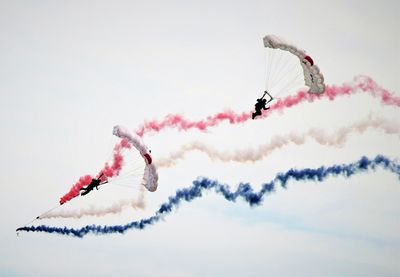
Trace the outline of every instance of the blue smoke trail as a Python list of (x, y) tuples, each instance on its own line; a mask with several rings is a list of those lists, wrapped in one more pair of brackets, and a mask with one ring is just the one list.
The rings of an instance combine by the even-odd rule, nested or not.
[(309, 180), (317, 181), (321, 182), (330, 176), (336, 176), (340, 175), (347, 177), (379, 167), (389, 171), (395, 174), (400, 178), (400, 164), (382, 155), (378, 155), (373, 159), (369, 159), (364, 156), (356, 162), (347, 164), (338, 165), (334, 165), (327, 167), (322, 166), (318, 168), (291, 169), (284, 173), (280, 173), (270, 182), (263, 184), (260, 191), (254, 192), (252, 186), (248, 183), (240, 183), (236, 191), (231, 191), (228, 185), (222, 184), (215, 180), (211, 180), (205, 177), (201, 177), (194, 181), (191, 187), (181, 189), (177, 190), (175, 196), (170, 196), (167, 202), (163, 203), (153, 216), (123, 225), (108, 226), (90, 225), (77, 229), (64, 227), (62, 228), (43, 225), (17, 228), (17, 231), (40, 232), (54, 233), (79, 237), (83, 237), (89, 233), (99, 234), (122, 233), (130, 229), (137, 229), (141, 230), (148, 226), (156, 223), (166, 215), (172, 212), (183, 201), (190, 202), (195, 199), (202, 197), (202, 191), (214, 189), (215, 192), (222, 195), (228, 201), (235, 202), (237, 198), (241, 198), (251, 206), (260, 205), (265, 195), (275, 190), (275, 187), (279, 185), (285, 188), (290, 180), (302, 181)]

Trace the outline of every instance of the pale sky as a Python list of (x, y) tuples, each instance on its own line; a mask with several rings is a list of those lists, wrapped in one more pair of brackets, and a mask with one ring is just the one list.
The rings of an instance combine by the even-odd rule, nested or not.
[[(324, 74), (326, 84), (340, 85), (361, 74), (370, 76), (380, 85), (400, 96), (398, 69), (400, 65), (399, 16), (400, 4), (396, 1), (0, 1), (0, 126), (2, 141), (0, 148), (0, 186), (3, 199), (0, 205), (2, 224), (0, 240), (0, 276), (313, 276), (400, 276), (399, 178), (382, 170), (347, 178), (331, 178), (324, 183), (291, 182), (286, 190), (279, 190), (266, 198), (260, 207), (251, 208), (243, 202), (231, 203), (211, 192), (191, 203), (184, 203), (163, 221), (142, 231), (132, 230), (123, 235), (96, 236), (89, 235), (81, 239), (43, 233), (22, 233), (17, 237), (14, 230), (57, 204), (59, 199), (81, 175), (96, 173), (109, 158), (116, 139), (112, 134), (113, 125), (119, 124), (134, 129), (146, 120), (159, 119), (170, 113), (181, 113), (194, 121), (227, 109), (241, 112), (250, 110), (264, 89), (266, 60), (262, 39), (267, 34), (279, 35), (309, 52)], [(290, 145), (274, 152), (262, 161), (242, 164), (217, 162), (198, 152), (192, 153), (174, 167), (159, 169), (159, 190), (146, 194), (146, 211), (129, 211), (111, 218), (86, 218), (82, 220), (47, 220), (47, 225), (83, 226), (87, 224), (122, 224), (151, 215), (176, 189), (186, 187), (199, 176), (206, 176), (234, 186), (241, 181), (250, 182), (256, 187), (292, 167), (300, 168), (352, 162), (365, 155), (371, 158), (378, 154), (399, 158), (399, 135), (386, 135), (373, 129), (359, 135), (353, 134), (341, 148), (324, 146), (311, 141), (302, 146)], [(273, 136), (318, 127), (332, 133), (338, 128), (366, 118), (370, 115), (393, 120), (400, 118), (399, 107), (385, 106), (369, 95), (358, 95), (301, 105), (263, 120), (236, 125), (224, 124), (207, 132), (169, 130), (143, 138), (156, 160), (195, 138), (223, 151), (252, 147), (268, 141)], [(122, 193), (136, 195), (136, 190), (109, 192), (115, 198)]]

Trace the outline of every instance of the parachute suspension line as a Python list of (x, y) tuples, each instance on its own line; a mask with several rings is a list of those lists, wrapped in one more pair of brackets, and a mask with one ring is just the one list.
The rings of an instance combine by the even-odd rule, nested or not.
[(110, 182), (110, 185), (109, 186), (111, 187), (118, 184), (127, 184), (132, 183), (139, 182), (139, 179), (135, 180), (129, 179), (125, 179), (123, 180), (117, 180)]
[(111, 189), (119, 189), (121, 187), (127, 187), (134, 188), (140, 186), (142, 182), (140, 181), (134, 183), (130, 182), (117, 183), (113, 183), (108, 187)]
[[(279, 67), (276, 72), (276, 73), (272, 82), (272, 84), (276, 83), (275, 79), (279, 78), (278, 79), (278, 80), (283, 77), (280, 75), (285, 73), (284, 69), (288, 66), (290, 59), (289, 59), (286, 57), (287, 58), (283, 60), (285, 61), (283, 62), (280, 64), (279, 63)], [(281, 55), (283, 54), (283, 51), (280, 51)], [(271, 51), (270, 49), (269, 51)]]
[[(282, 83), (285, 84), (285, 83), (291, 76), (289, 75), (283, 74), (274, 84), (271, 89), (271, 91), (277, 87), (279, 88), (279, 87)], [(293, 72), (293, 71), (296, 67), (297, 66), (296, 63), (292, 63), (294, 62), (288, 64), (289, 68), (283, 72)], [(296, 78), (298, 77), (296, 74)], [(284, 80), (285, 82), (283, 82)]]
[[(279, 52), (279, 54), (278, 59), (272, 64), (272, 68), (276, 69), (271, 72), (271, 83), (272, 85), (274, 81), (277, 76), (277, 70), (279, 69), (278, 66), (280, 67), (282, 63), (281, 63), (283, 51), (279, 51), (277, 52), (273, 52), (278, 54), (274, 54), (274, 55), (278, 55)], [(271, 52), (273, 51), (268, 51)]]
[(113, 180), (113, 182), (121, 183), (122, 182), (135, 182), (138, 177), (142, 177), (144, 175), (141, 173), (133, 173), (128, 176), (126, 176), (122, 178), (116, 179), (118, 180)]
[[(118, 182), (132, 182), (139, 181), (137, 177), (137, 176), (141, 175), (139, 174), (139, 170), (142, 174), (145, 167), (145, 165), (143, 159), (143, 157), (137, 153), (133, 153), (131, 152), (135, 150), (133, 149), (123, 149), (123, 157), (124, 155), (123, 164), (123, 168), (117, 175), (110, 178), (109, 181), (113, 183)], [(125, 170), (128, 168), (130, 170)]]
[(55, 206), (52, 208), (41, 214), (34, 219), (24, 225), (25, 226), (32, 224), (33, 222), (39, 219), (45, 215), (56, 209), (60, 207), (62, 205), (59, 205)]
[(135, 155), (131, 158), (129, 154), (128, 155), (129, 151), (135, 151), (131, 149), (125, 149), (123, 164), (123, 169), (116, 175), (110, 178), (109, 177), (109, 182), (120, 182), (125, 180), (126, 179), (132, 181), (130, 182), (135, 181), (135, 176), (141, 174), (139, 173), (143, 173), (145, 166), (143, 159), (140, 155)]
[(303, 83), (301, 79), (302, 75), (302, 73), (298, 73), (296, 76), (292, 76), (292, 78), (291, 79), (287, 78), (285, 82), (283, 82), (282, 86), (278, 87), (276, 95), (282, 94), (281, 93), (289, 90), (290, 89), (295, 87), (295, 84), (299, 83), (299, 87)]
[(114, 184), (115, 186), (124, 187), (132, 189), (134, 189), (138, 186), (142, 186), (144, 184), (139, 183), (135, 185), (128, 185), (118, 184)]
[(136, 172), (132, 171), (130, 172), (126, 172), (125, 174), (114, 177), (110, 180), (111, 182), (121, 180), (127, 178), (129, 178)]
[(271, 72), (269, 78), (270, 76), (269, 82), (272, 82), (273, 80), (273, 78), (271, 77), (273, 77), (276, 65), (276, 55), (277, 55), (275, 51), (273, 54), (272, 52), (271, 59)]
[(269, 52), (265, 52), (265, 65), (264, 63), (265, 71), (265, 87), (269, 86), (268, 85), (268, 78), (269, 80), (268, 76), (270, 72), (268, 71), (270, 71), (269, 66), (269, 62), (270, 54)]
[(271, 69), (271, 59), (272, 61), (271, 55), (271, 51), (268, 51), (267, 67), (266, 82), (266, 86), (267, 90), (271, 89), (269, 87), (269, 81)]
[(127, 172), (126, 172), (123, 174), (112, 179), (116, 180), (119, 179), (128, 178), (135, 174), (139, 174), (143, 172), (138, 172), (138, 170), (131, 170)]
[[(114, 183), (119, 182), (117, 183), (124, 182), (134, 182), (138, 180), (138, 177), (142, 177), (143, 176), (142, 169), (141, 171), (137, 170), (130, 170), (129, 172), (125, 172), (125, 174), (114, 177), (108, 181), (111, 183)], [(138, 169), (140, 169), (139, 167)]]
[(34, 219), (22, 226), (25, 226), (33, 224), (32, 223), (41, 218), (39, 217), (38, 217)]
[(301, 78), (303, 75), (302, 73), (298, 73), (297, 75), (292, 78), (292, 79), (285, 83), (287, 84), (281, 88), (276, 94), (276, 96), (277, 96), (283, 92), (288, 90), (295, 86), (295, 84), (299, 83), (301, 87), (301, 83), (303, 83), (303, 80), (302, 82)]
[(115, 177), (122, 176), (129, 174), (145, 167), (144, 162), (143, 160), (142, 164), (137, 163), (135, 164), (125, 164), (124, 166), (128, 167), (129, 169), (130, 167), (129, 171), (123, 171), (123, 173), (118, 175), (118, 176)]
[(265, 84), (264, 85), (265, 89), (267, 89), (267, 53), (264, 48), (264, 58), (263, 63), (264, 61), (263, 66), (263, 75), (261, 76), (264, 76), (264, 80)]
[(280, 91), (283, 89), (286, 89), (290, 87), (296, 81), (301, 80), (302, 73), (297, 73), (296, 75), (292, 76), (288, 75), (288, 76), (282, 79), (285, 81), (280, 82), (280, 84), (281, 85), (277, 86), (277, 90)]
[(283, 73), (287, 71), (288, 67), (292, 68), (294, 67), (293, 64), (289, 63), (286, 63), (285, 67), (284, 67), (282, 72), (274, 82), (273, 86), (271, 88), (271, 92), (274, 93), (273, 90), (278, 87), (279, 88), (282, 84), (286, 83), (284, 81), (288, 80), (290, 77), (290, 75)]
[[(126, 156), (124, 160), (124, 164), (134, 165), (142, 163), (143, 159), (139, 154), (131, 155), (133, 154), (128, 151), (125, 151), (125, 156)], [(134, 151), (133, 149), (129, 149), (130, 151)]]
[(125, 176), (121, 178), (111, 180), (111, 181), (108, 182), (112, 184), (121, 183), (130, 183), (139, 182), (139, 179), (144, 176), (143, 175), (139, 173), (135, 173), (137, 174), (132, 174), (128, 176)]
[(138, 170), (142, 170), (145, 166), (145, 162), (143, 161), (140, 163), (131, 163), (133, 162), (128, 163), (124, 163), (124, 167), (119, 173), (119, 174), (114, 177), (118, 178), (120, 176), (122, 176), (127, 175)]
[(43, 216), (60, 207), (62, 206), (60, 205), (56, 205), (58, 206), (55, 206), (47, 211), (38, 216), (35, 220), (39, 219)]

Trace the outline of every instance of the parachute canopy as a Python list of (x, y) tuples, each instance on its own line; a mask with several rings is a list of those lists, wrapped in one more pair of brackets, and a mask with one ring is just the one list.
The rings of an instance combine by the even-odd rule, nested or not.
[(120, 126), (115, 126), (113, 130), (113, 134), (123, 139), (128, 140), (131, 145), (138, 150), (145, 164), (143, 179), (143, 185), (148, 191), (152, 192), (156, 191), (158, 184), (158, 176), (157, 171), (155, 166), (152, 162), (151, 154), (147, 147), (141, 142), (140, 138), (135, 135), (130, 134), (126, 129)]
[(273, 35), (268, 35), (263, 38), (265, 48), (271, 50), (268, 55), (267, 82), (267, 90), (271, 92), (274, 96), (282, 90), (288, 90), (293, 84), (300, 85), (305, 85), (309, 88), (308, 93), (323, 93), (325, 89), (324, 78), (318, 67), (313, 60), (305, 51), (298, 48), (294, 45), (286, 42), (277, 36)]

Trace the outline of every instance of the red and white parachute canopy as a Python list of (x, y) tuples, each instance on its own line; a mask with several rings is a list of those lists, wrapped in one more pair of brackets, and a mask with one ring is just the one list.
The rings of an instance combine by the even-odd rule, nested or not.
[(275, 96), (278, 94), (296, 89), (303, 86), (308, 86), (308, 93), (323, 93), (325, 89), (324, 78), (319, 68), (305, 51), (298, 48), (296, 46), (285, 41), (280, 37), (273, 35), (266, 35), (263, 40), (267, 51), (267, 75), (266, 88), (271, 94)]
[(150, 152), (146, 146), (142, 143), (139, 137), (130, 133), (124, 128), (120, 126), (115, 126), (113, 130), (113, 134), (123, 139), (128, 140), (131, 145), (138, 150), (144, 161), (145, 165), (143, 177), (143, 181), (142, 185), (146, 187), (146, 189), (152, 192), (156, 191), (158, 184), (158, 176), (156, 168), (152, 161), (152, 158)]

